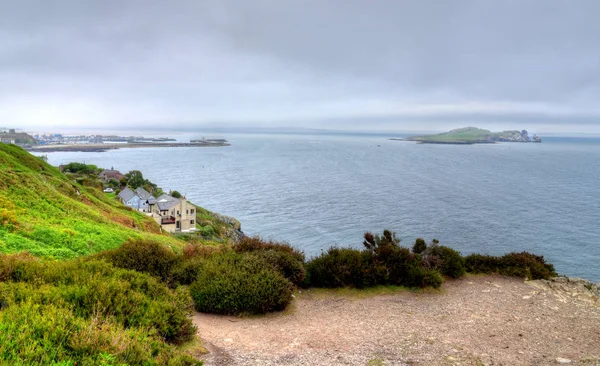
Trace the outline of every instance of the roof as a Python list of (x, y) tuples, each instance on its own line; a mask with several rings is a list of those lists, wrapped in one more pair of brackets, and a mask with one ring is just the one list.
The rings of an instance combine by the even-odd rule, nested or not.
[(135, 193), (141, 198), (139, 199), (145, 200), (152, 196), (151, 194), (141, 187), (138, 187), (135, 191)]
[(128, 187), (127, 187), (121, 191), (118, 195), (123, 201), (128, 201), (136, 195), (137, 194)]
[(164, 194), (159, 197), (156, 200), (159, 210), (164, 211), (165, 211), (179, 204), (180, 200), (166, 194)]
[(154, 204), (156, 203), (156, 199), (152, 196), (147, 199), (149, 205), (150, 204)]
[(106, 169), (100, 173), (99, 176), (116, 177), (123, 177), (123, 174), (118, 171), (119, 170)]

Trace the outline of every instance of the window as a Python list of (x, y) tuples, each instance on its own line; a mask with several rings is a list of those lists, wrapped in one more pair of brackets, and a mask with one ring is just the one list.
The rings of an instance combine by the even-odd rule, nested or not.
[(189, 214), (189, 210), (186, 210), (186, 215)]
[(194, 214), (194, 209), (191, 209), (190, 212), (192, 214)]
[(190, 224), (193, 225), (194, 225), (194, 220), (190, 220)]

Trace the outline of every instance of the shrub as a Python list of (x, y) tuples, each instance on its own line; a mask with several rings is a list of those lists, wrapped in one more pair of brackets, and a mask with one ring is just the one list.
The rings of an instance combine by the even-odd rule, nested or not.
[(203, 269), (198, 278), (190, 287), (190, 292), (198, 311), (222, 314), (260, 314), (272, 311), (282, 310), (291, 302), (293, 285), (279, 273), (271, 269), (267, 263), (257, 257), (230, 252), (213, 256), (205, 261)]
[(386, 269), (387, 273), (386, 284), (413, 287), (423, 287), (424, 275), (425, 271), (421, 266), (421, 257), (412, 253), (406, 248), (392, 245), (378, 248), (377, 253), (377, 259), (382, 262)]
[(39, 259), (26, 252), (20, 252), (22, 253), (8, 255), (0, 254), (0, 282), (7, 281), (18, 281), (22, 278), (32, 276), (41, 265)]
[(543, 256), (539, 256), (526, 252), (522, 252), (520, 253), (510, 253), (505, 255), (500, 258), (500, 266), (499, 273), (502, 274), (512, 276), (524, 277), (530, 280), (541, 279), (548, 279), (557, 276), (557, 275), (552, 264), (546, 263)]
[(205, 225), (207, 226), (203, 226), (200, 230), (200, 234), (205, 237), (211, 237), (215, 235), (215, 231), (213, 227), (210, 225)]
[(271, 240), (269, 241), (264, 240), (259, 237), (244, 237), (241, 241), (233, 245), (233, 249), (237, 252), (243, 253), (244, 252), (251, 252), (261, 250), (266, 250), (270, 249), (289, 253), (290, 254), (295, 257), (298, 261), (303, 262), (305, 261), (305, 257), (303, 252), (299, 251), (287, 243), (276, 242)]
[(24, 264), (31, 267), (24, 271), (14, 271), (10, 282), (0, 282), (0, 293), (7, 304), (18, 304), (29, 301), (38, 304), (63, 304), (71, 309), (76, 315), (86, 319), (97, 317), (109, 318), (126, 328), (139, 327), (150, 329), (154, 334), (171, 343), (180, 343), (191, 339), (196, 332), (191, 319), (192, 303), (188, 293), (182, 290), (173, 292), (154, 278), (148, 275), (129, 270), (115, 268), (107, 262), (95, 260), (77, 260), (71, 261), (42, 263), (34, 261)]
[(420, 287), (427, 287), (440, 288), (443, 283), (443, 279), (439, 272), (435, 270), (427, 269), (421, 267), (423, 271), (422, 276), (422, 286)]
[(73, 162), (68, 164), (63, 167), (63, 172), (75, 173), (90, 174), (97, 174), (102, 170), (98, 168), (98, 167), (94, 165), (90, 165), (82, 163)]
[(204, 258), (209, 257), (215, 254), (219, 253), (223, 251), (225, 247), (223, 246), (211, 246), (207, 245), (187, 244), (183, 249), (183, 258), (203, 257)]
[(306, 271), (303, 263), (290, 253), (289, 252), (272, 249), (268, 249), (266, 250), (251, 252), (251, 254), (260, 258), (270, 265), (273, 269), (281, 274), (290, 281), (297, 286), (304, 282)]
[(510, 253), (500, 257), (486, 255), (474, 254), (470, 255), (465, 258), (466, 265), (468, 272), (475, 273), (497, 273), (509, 276), (522, 277), (530, 280), (535, 279), (549, 279), (557, 275), (552, 264), (546, 263), (543, 257), (526, 252), (519, 253)]
[(125, 329), (111, 321), (96, 318), (84, 319), (77, 316), (70, 310), (53, 304), (40, 305), (27, 301), (17, 305), (13, 305), (0, 311), (0, 359), (8, 364), (32, 364), (101, 365), (108, 361), (115, 364), (194, 365), (203, 364), (189, 356), (180, 353), (172, 347), (149, 335), (144, 330), (135, 328)]
[(102, 256), (106, 258), (115, 266), (119, 268), (129, 269), (149, 274), (160, 278), (164, 281), (168, 281), (173, 267), (175, 266), (177, 259), (177, 255), (170, 249), (161, 244), (156, 242), (138, 239), (130, 239), (118, 248), (111, 251), (105, 252)]
[(466, 271), (464, 259), (460, 254), (460, 253), (453, 249), (448, 247), (435, 244), (430, 246), (428, 249), (423, 252), (423, 260), (426, 267), (439, 270), (443, 274), (453, 278), (458, 278), (464, 275)]
[(427, 245), (424, 239), (422, 238), (417, 238), (413, 247), (413, 251), (414, 253), (419, 254), (421, 253), (427, 249)]
[(472, 273), (489, 273), (498, 272), (500, 265), (500, 258), (495, 256), (476, 254), (472, 254), (465, 257), (465, 264), (467, 272)]
[(203, 267), (203, 263), (205, 259), (202, 257), (194, 257), (190, 258), (185, 258), (179, 261), (176, 266), (174, 266), (172, 270), (171, 275), (172, 282), (174, 286), (179, 285), (188, 285), (194, 282), (198, 277), (201, 272)]
[(343, 248), (331, 247), (328, 251), (313, 259), (307, 263), (307, 271), (309, 275), (311, 285), (317, 287), (334, 288), (348, 286), (359, 288), (375, 286), (384, 282), (386, 274), (385, 267), (380, 265), (376, 265), (374, 255), (371, 251), (361, 251), (349, 248)]

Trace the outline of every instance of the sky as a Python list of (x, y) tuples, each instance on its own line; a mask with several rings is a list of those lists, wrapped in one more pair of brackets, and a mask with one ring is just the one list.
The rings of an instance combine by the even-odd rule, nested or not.
[(473, 125), (496, 130), (514, 128), (537, 132), (600, 133), (600, 1), (594, 0), (389, 0), (172, 0), (168, 1), (148, 0), (0, 0), (0, 126), (28, 129), (58, 130), (62, 128), (125, 129), (161, 128), (190, 130), (208, 128), (301, 128), (358, 131), (433, 131)]

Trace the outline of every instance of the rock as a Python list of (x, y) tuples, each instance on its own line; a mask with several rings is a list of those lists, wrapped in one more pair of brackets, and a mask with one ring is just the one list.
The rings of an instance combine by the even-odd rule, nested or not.
[(570, 364), (573, 362), (569, 359), (558, 357), (557, 359), (556, 357), (556, 362), (559, 364)]

